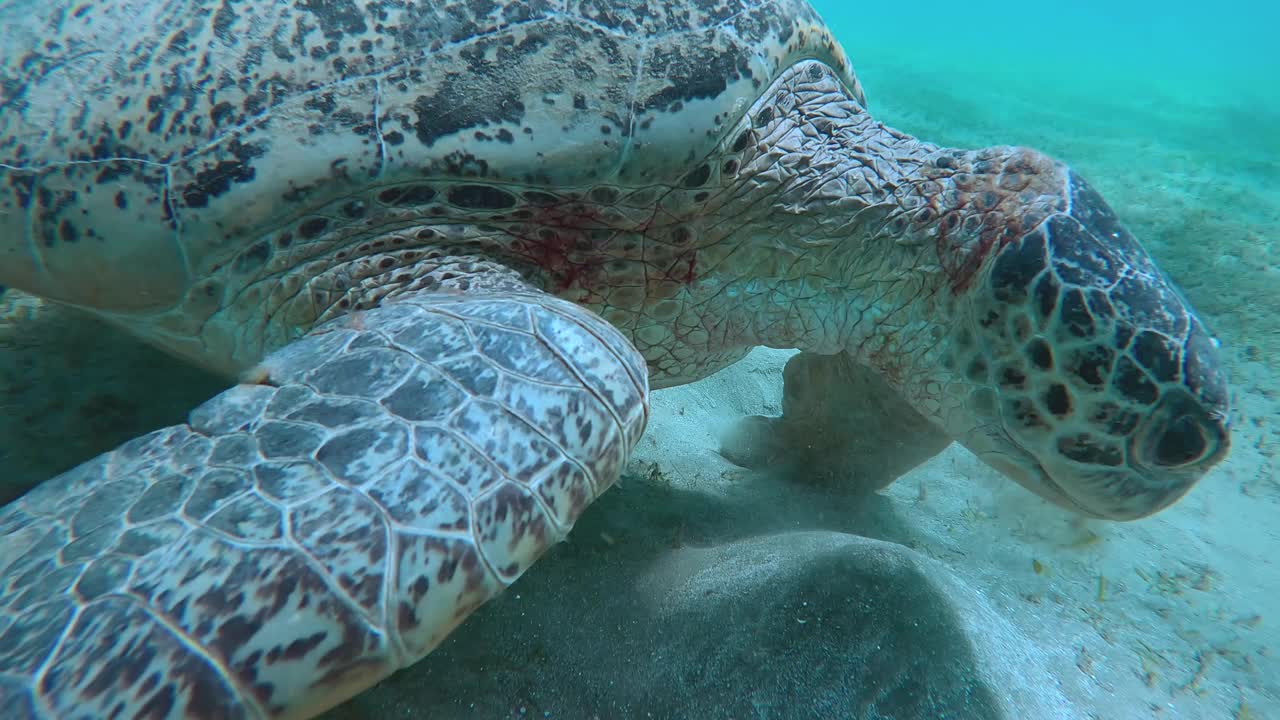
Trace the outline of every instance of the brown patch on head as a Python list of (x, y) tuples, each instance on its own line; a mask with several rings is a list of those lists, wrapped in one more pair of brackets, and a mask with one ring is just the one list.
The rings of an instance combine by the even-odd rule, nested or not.
[(1066, 209), (1065, 181), (1067, 176), (1065, 167), (1045, 155), (1025, 148), (998, 147), (974, 151), (943, 150), (922, 166), (919, 187), (937, 189), (924, 197), (931, 219), (937, 217), (934, 235), (938, 256), (947, 275), (952, 292), (958, 294), (966, 291), (987, 260), (1029, 232), (1050, 213)]

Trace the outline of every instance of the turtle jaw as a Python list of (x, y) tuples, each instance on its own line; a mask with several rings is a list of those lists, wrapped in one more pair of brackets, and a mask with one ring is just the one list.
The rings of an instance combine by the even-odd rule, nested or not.
[[(1180, 499), (1228, 453), (1229, 437), (1224, 427), (1211, 421), (1193, 431), (1219, 437), (1200, 456), (1177, 467), (1161, 466), (1138, 459), (1143, 451), (1133, 450), (1134, 462), (1116, 467), (1083, 464), (1063, 457), (1050, 446), (1038, 448), (1019, 440), (1016, 433), (1002, 427), (998, 421), (985, 425), (993, 430), (976, 442), (971, 435), (964, 444), (987, 464), (1040, 497), (1066, 510), (1091, 518), (1112, 521), (1129, 521), (1144, 518), (1165, 509)], [(1151, 435), (1162, 436), (1174, 431), (1181, 438), (1193, 430), (1179, 425), (1187, 416), (1169, 416), (1172, 424), (1153, 418), (1149, 435), (1141, 431), (1130, 441), (1134, 446), (1150, 441)], [(1155, 443), (1167, 445), (1169, 441), (1156, 439)]]
[(982, 460), (1026, 489), (1064, 509), (1089, 517), (1100, 519), (1108, 519), (1107, 515), (1096, 512), (1082, 504), (1055, 482), (1050, 475), (1032, 454), (1017, 446), (1016, 441), (1006, 434), (1005, 438), (1010, 448), (1017, 448), (1012, 452), (987, 452), (977, 454)]
[[(1055, 464), (1042, 452), (1036, 452), (1018, 440), (1017, 434), (1005, 427), (1000, 418), (982, 423), (986, 431), (979, 436), (968, 435), (962, 443), (982, 461), (1005, 476), (1047, 501), (1065, 510), (1087, 517), (1104, 520), (1131, 520), (1155, 512), (1133, 512), (1086, 491), (1088, 487), (1107, 485), (1105, 474), (1079, 467), (1065, 467)], [(1123, 483), (1126, 478), (1113, 478)]]
[(1005, 433), (1011, 451), (980, 454), (983, 460), (1027, 489), (1064, 509), (1092, 518), (1113, 521), (1132, 521), (1153, 515), (1178, 501), (1226, 454), (1228, 443), (1224, 441), (1202, 459), (1179, 468), (1149, 467), (1140, 462), (1120, 467), (1086, 466), (1051, 454), (1033, 453), (1020, 445), (1011, 434)]

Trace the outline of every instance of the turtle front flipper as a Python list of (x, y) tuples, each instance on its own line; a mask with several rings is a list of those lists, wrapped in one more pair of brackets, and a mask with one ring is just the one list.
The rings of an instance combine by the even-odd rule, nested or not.
[(7, 717), (311, 717), (423, 657), (476, 608), (507, 586), (566, 533), (584, 508), (613, 483), (644, 428), (648, 412), (646, 369), (624, 336), (586, 310), (533, 291), (487, 294), (415, 294), (330, 322), (267, 358), (252, 378), (195, 409), (188, 424), (156, 431), (63, 474), (0, 511), (0, 696)]
[(852, 484), (868, 493), (884, 488), (897, 478), (945, 449), (952, 440), (940, 429), (917, 412), (879, 374), (855, 361), (848, 353), (825, 355), (802, 352), (791, 357), (784, 368), (783, 414), (778, 417), (754, 416), (741, 419), (722, 440), (721, 453), (732, 462), (751, 469), (772, 468), (800, 478)]

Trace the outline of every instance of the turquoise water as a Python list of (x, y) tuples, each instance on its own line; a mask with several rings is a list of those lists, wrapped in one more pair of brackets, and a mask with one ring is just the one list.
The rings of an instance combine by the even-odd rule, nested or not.
[(977, 0), (961, 3), (930, 0), (908, 3), (850, 3), (823, 0), (813, 3), (855, 54), (860, 50), (929, 64), (938, 59), (964, 69), (979, 68), (1029, 76), (1070, 91), (1127, 87), (1131, 92), (1156, 87), (1193, 94), (1270, 93), (1272, 102), (1278, 98), (1274, 74), (1280, 65), (1274, 30), (1280, 25), (1280, 5), (1258, 1), (1198, 2), (1159, 2), (1155, 0), (1090, 0), (1067, 3), (1028, 3), (1009, 0)]
[(872, 112), (885, 122), (933, 141), (954, 145), (1027, 144), (1061, 157), (1089, 177), (1225, 336), (1258, 357), (1280, 360), (1280, 323), (1273, 317), (1280, 304), (1280, 56), (1274, 32), (1280, 25), (1280, 5), (1257, 2), (1176, 3), (1135, 0), (1038, 3), (991, 0), (969, 2), (853, 3), (822, 0), (814, 4), (843, 42), (866, 89)]

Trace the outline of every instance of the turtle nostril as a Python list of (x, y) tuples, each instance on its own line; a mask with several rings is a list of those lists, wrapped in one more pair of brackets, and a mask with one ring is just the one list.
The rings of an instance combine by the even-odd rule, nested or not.
[(1174, 419), (1158, 438), (1153, 451), (1153, 459), (1157, 465), (1164, 467), (1179, 467), (1195, 463), (1204, 457), (1209, 444), (1199, 424), (1189, 417), (1183, 416)]

